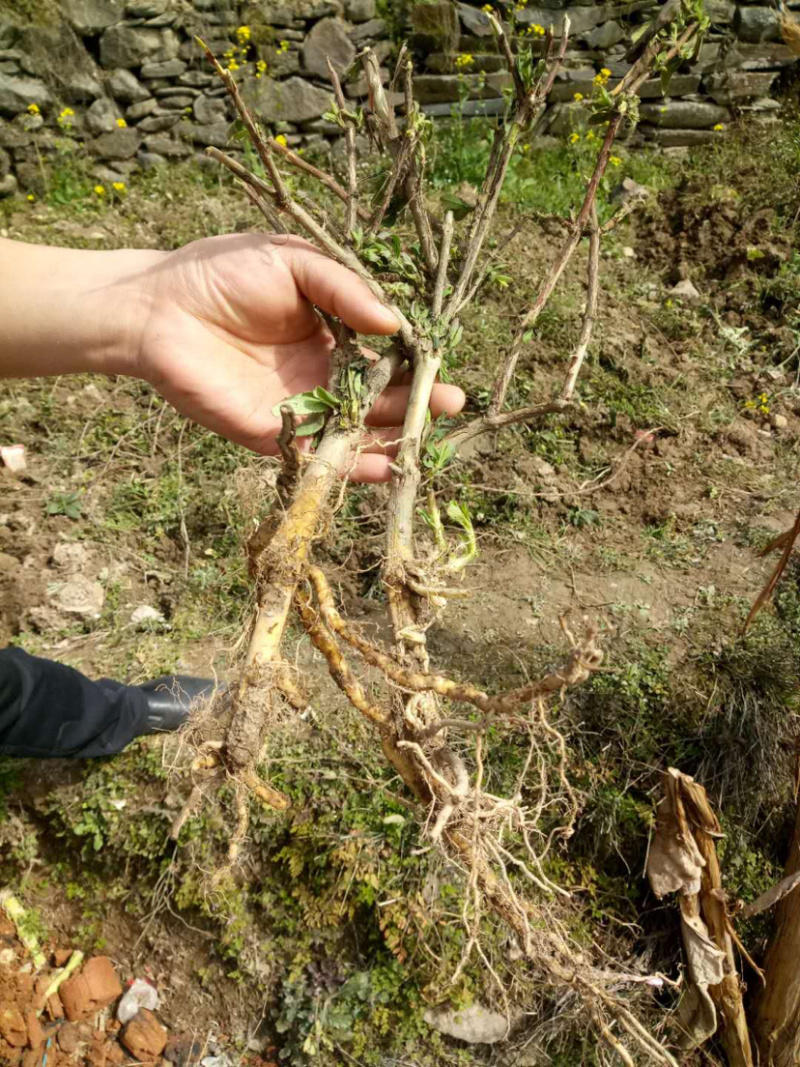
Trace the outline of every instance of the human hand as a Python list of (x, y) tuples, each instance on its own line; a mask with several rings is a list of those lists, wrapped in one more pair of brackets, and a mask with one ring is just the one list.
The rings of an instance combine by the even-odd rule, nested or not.
[[(337, 316), (361, 334), (389, 335), (397, 329), (396, 317), (377, 300), (358, 277), (298, 237), (244, 234), (207, 238), (160, 257), (141, 276), (145, 297), (130, 372), (147, 380), (183, 414), (234, 441), (263, 454), (275, 453), (280, 420), (272, 414), (273, 407), (286, 397), (327, 383), (332, 339), (311, 304)], [(350, 477), (370, 483), (388, 480), (391, 449), (383, 443), (399, 439), (409, 391), (405, 384), (391, 384), (377, 401), (366, 422), (373, 428)], [(464, 393), (454, 385), (436, 384), (431, 399), (431, 415), (456, 414), (464, 404)]]

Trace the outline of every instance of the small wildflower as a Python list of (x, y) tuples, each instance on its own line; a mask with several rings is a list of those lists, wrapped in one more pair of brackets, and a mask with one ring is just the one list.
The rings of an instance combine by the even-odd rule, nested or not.
[(106, 191), (103, 185), (97, 184), (99, 185), (95, 185), (93, 190), (96, 195), (100, 197), (104, 196)]
[(247, 42), (251, 39), (251, 28), (247, 25), (242, 25), (237, 28), (236, 32), (237, 38), (240, 44)]
[(27, 110), (30, 114), (35, 115), (40, 114), (40, 108), (37, 104), (32, 102), (27, 106)]
[(288, 144), (287, 140), (286, 135), (280, 134), (274, 138), (277, 144), (287, 148)]
[(125, 192), (126, 188), (125, 182), (121, 181), (117, 181), (112, 183), (112, 187), (115, 192), (120, 193)]
[(64, 118), (73, 117), (75, 113), (73, 109), (68, 107), (64, 107), (60, 113), (59, 118), (64, 119)]
[(584, 99), (584, 95), (583, 94), (579, 92), (574, 92), (573, 97), (574, 101), (579, 102)]
[(616, 167), (620, 166), (622, 161), (620, 157), (614, 156), (609, 156), (609, 162), (612, 166)]
[(455, 64), (456, 68), (464, 68), (473, 64), (474, 58), (472, 54), (465, 53), (457, 56), (455, 60)]
[(121, 117), (116, 119), (116, 124), (118, 128), (123, 129), (127, 127), (127, 121)]
[(288, 40), (281, 40), (276, 50), (278, 54), (284, 53), (289, 50), (289, 44)]
[(673, 307), (673, 303), (672, 299), (667, 299), (665, 303), (665, 308), (669, 309)]
[(34, 194), (33, 193), (29, 193), (26, 199), (31, 203), (35, 202), (36, 198)]
[(716, 132), (721, 132), (725, 129), (724, 124), (720, 123), (714, 125), (713, 130)]
[(588, 141), (592, 141), (595, 139), (595, 135), (594, 131), (590, 129), (586, 134), (586, 140)]
[(610, 78), (611, 74), (610, 69), (606, 68), (601, 68), (600, 74), (606, 79)]
[(232, 72), (240, 69), (240, 65), (234, 60), (231, 60), (227, 65), (227, 69)]
[(259, 59), (256, 64), (256, 68), (259, 73), (264, 73), (267, 69), (267, 64), (263, 59)]
[(488, 4), (483, 5), (481, 9), (484, 13), (489, 14), (493, 14), (494, 12), (492, 5), (487, 3)]
[(536, 35), (541, 36), (545, 36), (545, 31), (544, 27), (538, 24), (533, 24), (530, 28), (530, 32), (532, 32)]
[(749, 400), (745, 402), (744, 407), (751, 410), (755, 408), (756, 404), (754, 400)]
[(574, 131), (570, 136), (569, 140), (571, 144), (576, 144), (580, 139), (580, 134)]

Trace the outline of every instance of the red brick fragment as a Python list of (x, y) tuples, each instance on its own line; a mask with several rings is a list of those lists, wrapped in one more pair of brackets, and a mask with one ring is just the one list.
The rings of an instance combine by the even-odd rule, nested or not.
[(68, 1021), (87, 1019), (122, 995), (122, 987), (109, 957), (95, 957), (90, 959), (78, 974), (64, 982), (60, 989), (60, 996)]
[(0, 1034), (11, 1047), (23, 1048), (28, 1042), (27, 1030), (23, 1016), (17, 1008), (9, 1004), (0, 1004)]
[(151, 1012), (146, 1009), (140, 1009), (134, 1017), (125, 1025), (120, 1035), (120, 1041), (124, 1048), (139, 1061), (147, 1064), (157, 1062), (166, 1045), (167, 1039), (167, 1031)]
[(30, 1009), (25, 1012), (25, 1021), (28, 1037), (28, 1043), (31, 1049), (36, 1049), (44, 1042), (45, 1038), (44, 1032), (34, 1010)]

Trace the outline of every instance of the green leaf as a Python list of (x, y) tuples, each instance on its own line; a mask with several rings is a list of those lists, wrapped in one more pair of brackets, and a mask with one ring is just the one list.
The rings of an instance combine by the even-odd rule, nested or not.
[(296, 428), (296, 436), (300, 437), (313, 435), (325, 425), (325, 417), (321, 414), (316, 414)]
[(317, 386), (312, 392), (313, 397), (325, 404), (330, 408), (335, 409), (340, 406), (340, 400), (321, 386)]
[(456, 221), (460, 221), (473, 211), (475, 210), (475, 205), (471, 204), (462, 198), (448, 192), (445, 192), (442, 198), (443, 204), (446, 210), (452, 211)]
[(274, 416), (279, 416), (281, 407), (288, 406), (296, 415), (303, 415), (327, 412), (331, 406), (327, 401), (317, 397), (313, 391), (296, 394), (282, 400), (271, 409)]

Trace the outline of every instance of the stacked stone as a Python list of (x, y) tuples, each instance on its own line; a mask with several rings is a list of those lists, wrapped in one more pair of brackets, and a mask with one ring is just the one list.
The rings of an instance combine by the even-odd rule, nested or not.
[[(134, 170), (156, 168), (171, 159), (187, 157), (209, 145), (228, 148), (232, 109), (218, 77), (211, 71), (194, 38), (199, 34), (225, 65), (232, 50), (247, 44), (246, 63), (240, 51), (233, 52), (236, 74), (251, 105), (264, 123), (294, 146), (324, 147), (341, 133), (338, 127), (321, 117), (330, 109), (332, 96), (327, 56), (340, 74), (351, 66), (359, 48), (371, 45), (385, 61), (394, 46), (386, 39), (387, 23), (376, 15), (375, 0), (275, 0), (279, 6), (228, 0), (114, 0), (61, 0), (62, 23), (43, 27), (26, 27), (0, 18), (0, 195), (10, 195), (20, 186), (26, 191), (40, 192), (43, 180), (39, 158), (63, 148), (66, 132), (95, 158), (93, 173), (99, 181), (124, 181)], [(349, 98), (358, 98), (366, 89), (358, 80), (344, 87)], [(66, 62), (50, 62), (55, 56), (66, 57)], [(247, 26), (244, 38), (236, 31)]]
[[(43, 179), (41, 158), (64, 150), (65, 132), (91, 154), (98, 181), (124, 180), (131, 172), (195, 154), (208, 144), (227, 148), (232, 114), (224, 89), (203, 58), (193, 36), (200, 34), (219, 58), (242, 42), (236, 29), (248, 25), (248, 61), (236, 73), (252, 106), (264, 123), (294, 147), (326, 148), (338, 141), (341, 130), (323, 117), (332, 99), (326, 59), (341, 73), (350, 67), (358, 51), (368, 45), (376, 48), (385, 82), (394, 47), (386, 21), (376, 14), (376, 0), (57, 0), (58, 18), (46, 25), (24, 25), (0, 13), (0, 197), (21, 189), (39, 193)], [(770, 96), (779, 74), (798, 60), (782, 41), (777, 10), (763, 2), (705, 1), (713, 25), (695, 61), (673, 77), (665, 96), (658, 80), (646, 83), (635, 141), (670, 147), (708, 142), (741, 110), (769, 118), (780, 105)], [(493, 0), (514, 21), (527, 46), (542, 50), (542, 37), (532, 28), (553, 25), (557, 34), (567, 14), (572, 30), (565, 63), (535, 134), (540, 138), (559, 137), (584, 125), (588, 114), (574, 100), (576, 92), (587, 96), (597, 70), (608, 67), (611, 87), (628, 69), (626, 54), (635, 28), (653, 17), (661, 0)], [(459, 100), (465, 115), (500, 114), (510, 82), (480, 0), (427, 0), (412, 6), (409, 40), (417, 62), (416, 96), (432, 117), (448, 117)], [(362, 77), (344, 86), (349, 99), (361, 100), (367, 90)], [(800, 0), (787, 4), (800, 15)]]
[[(672, 78), (665, 96), (658, 78), (645, 83), (642, 92), (641, 120), (634, 137), (635, 143), (650, 142), (666, 147), (700, 144), (713, 140), (737, 112), (744, 110), (772, 118), (780, 104), (769, 96), (781, 71), (797, 64), (798, 58), (782, 41), (777, 10), (759, 3), (737, 3), (732, 0), (706, 0), (706, 10), (713, 22), (696, 60)], [(626, 59), (636, 27), (653, 18), (662, 0), (596, 3), (591, 0), (534, 0), (521, 6), (520, 0), (497, 0), (496, 6), (514, 20), (521, 43), (541, 52), (544, 43), (532, 27), (552, 27), (558, 36), (566, 14), (570, 20), (570, 44), (547, 108), (536, 128), (536, 138), (559, 137), (582, 128), (589, 118), (585, 108), (575, 101), (575, 93), (589, 96), (596, 73), (604, 67), (612, 73), (607, 86), (613, 87), (631, 66)], [(412, 40), (424, 66), (416, 82), (417, 98), (433, 117), (449, 115), (458, 101), (464, 116), (501, 113), (504, 109), (503, 91), (511, 85), (480, 0), (429, 3), (414, 9)], [(800, 0), (787, 4), (800, 13)]]

